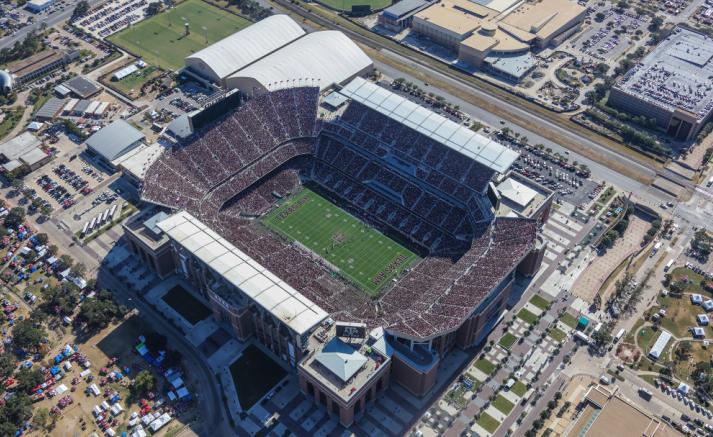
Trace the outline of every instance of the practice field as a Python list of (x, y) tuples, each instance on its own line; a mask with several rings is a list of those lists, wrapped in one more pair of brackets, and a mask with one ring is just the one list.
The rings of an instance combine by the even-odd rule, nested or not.
[(322, 257), (340, 270), (342, 275), (354, 282), (371, 296), (376, 296), (382, 288), (401, 272), (418, 260), (418, 256), (407, 249), (336, 206), (316, 193), (305, 188), (266, 216), (263, 222), (273, 230), (299, 242)]
[(317, 0), (317, 2), (334, 9), (346, 11), (351, 11), (353, 5), (370, 5), (372, 10), (379, 10), (387, 7), (392, 4), (392, 0)]
[[(134, 54), (143, 58), (146, 62), (166, 69), (177, 70), (183, 66), (185, 57), (250, 25), (248, 20), (208, 4), (200, 0), (186, 0), (175, 7), (143, 21), (127, 29), (110, 36), (108, 40)], [(185, 23), (189, 23), (190, 35), (184, 36)]]

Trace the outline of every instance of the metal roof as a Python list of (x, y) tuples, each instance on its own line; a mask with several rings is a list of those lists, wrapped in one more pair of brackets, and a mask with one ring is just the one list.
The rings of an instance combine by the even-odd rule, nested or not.
[(328, 316), (325, 311), (236, 247), (216, 233), (188, 212), (180, 211), (157, 223), (157, 227), (233, 285), (291, 329), (301, 336)]
[(366, 357), (352, 347), (346, 344), (337, 338), (333, 338), (315, 357), (316, 361), (324, 366), (342, 381), (346, 382), (360, 370), (367, 361)]
[(357, 45), (340, 31), (321, 31), (309, 34), (276, 51), (227, 78), (226, 84), (229, 89), (237, 88), (244, 92), (250, 93), (252, 89), (273, 90), (296, 86), (319, 85), (322, 90), (336, 83), (342, 83), (370, 68), (373, 64), (371, 60)]
[(96, 132), (86, 142), (89, 147), (109, 161), (113, 161), (138, 145), (138, 142), (145, 138), (144, 134), (122, 119), (117, 120)]
[(371, 108), (443, 144), (469, 158), (497, 172), (504, 173), (513, 163), (519, 155), (516, 151), (512, 150), (497, 142), (478, 134), (470, 129), (440, 115), (403, 97), (362, 78), (357, 77), (344, 87), (340, 92), (346, 96)]
[(77, 76), (63, 83), (62, 87), (63, 86), (70, 90), (81, 98), (87, 98), (99, 92), (102, 88), (95, 82), (82, 76)]
[(25, 132), (11, 139), (0, 144), (0, 155), (4, 156), (6, 160), (14, 160), (36, 148), (41, 147), (41, 141), (30, 132)]
[(402, 0), (383, 10), (382, 14), (387, 16), (392, 17), (397, 19), (429, 4), (431, 0)]
[(34, 117), (35, 118), (48, 119), (52, 119), (56, 117), (62, 110), (66, 103), (65, 99), (61, 99), (54, 97), (52, 97), (38, 110)]
[(280, 14), (268, 17), (191, 55), (186, 58), (186, 66), (210, 76), (215, 80), (221, 80), (296, 39), (304, 35), (305, 31), (289, 16)]

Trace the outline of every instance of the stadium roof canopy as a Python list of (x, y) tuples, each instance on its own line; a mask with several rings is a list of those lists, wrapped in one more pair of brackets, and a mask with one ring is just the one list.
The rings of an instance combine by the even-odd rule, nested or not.
[(296, 86), (319, 85), (322, 90), (328, 88), (333, 84), (340, 84), (358, 75), (370, 70), (373, 66), (371, 59), (352, 41), (340, 31), (322, 31), (309, 34), (276, 51), (225, 79), (228, 88), (239, 88), (243, 93), (262, 92)]
[(271, 314), (298, 334), (303, 335), (329, 315), (316, 304), (216, 233), (188, 212), (180, 211), (155, 225), (185, 249), (190, 252)]
[(373, 109), (439, 142), (489, 168), (500, 173), (505, 173), (518, 157), (518, 153), (465, 127), (405, 98), (360, 77), (356, 77), (340, 91), (344, 95)]
[(186, 58), (186, 66), (200, 74), (216, 82), (220, 82), (233, 73), (243, 68), (274, 51), (303, 36), (305, 32), (296, 22), (286, 15), (273, 15), (258, 22), (211, 45), (191, 55)]

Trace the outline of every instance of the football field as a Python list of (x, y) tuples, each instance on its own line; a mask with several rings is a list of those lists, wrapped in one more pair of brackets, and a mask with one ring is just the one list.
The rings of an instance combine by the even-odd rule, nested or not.
[[(166, 69), (175, 71), (184, 66), (185, 57), (250, 25), (248, 20), (199, 0), (186, 0), (172, 8), (142, 21), (122, 31), (108, 37), (109, 41), (139, 56), (148, 63)], [(189, 26), (190, 33), (185, 35), (185, 23)]]
[(340, 270), (341, 274), (356, 284), (371, 296), (376, 296), (392, 279), (419, 259), (417, 255), (398, 243), (362, 222), (311, 190), (305, 188), (265, 216), (263, 222), (272, 229), (300, 243), (319, 255)]

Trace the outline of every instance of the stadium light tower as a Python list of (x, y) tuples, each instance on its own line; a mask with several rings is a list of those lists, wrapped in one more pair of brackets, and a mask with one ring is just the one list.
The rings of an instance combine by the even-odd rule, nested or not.
[(207, 31), (207, 27), (205, 26), (201, 26), (201, 27), (204, 32), (205, 39), (205, 43), (208, 43)]

